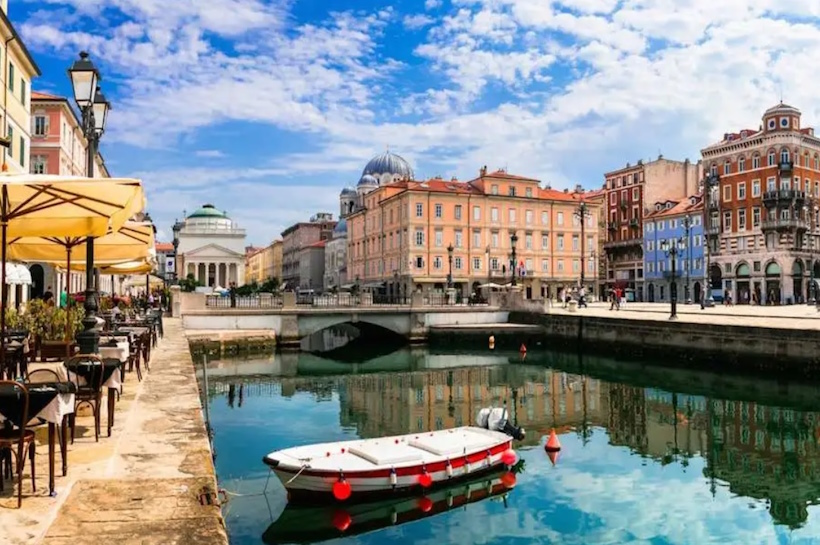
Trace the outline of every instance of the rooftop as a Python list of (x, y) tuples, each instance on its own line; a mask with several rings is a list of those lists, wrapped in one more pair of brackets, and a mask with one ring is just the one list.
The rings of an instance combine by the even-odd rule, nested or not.
[[(700, 212), (703, 208), (703, 200), (701, 195), (693, 195), (679, 201), (667, 201), (663, 203), (656, 203), (664, 206), (660, 210), (654, 209), (645, 216), (646, 219), (652, 219), (679, 216), (694, 212)], [(671, 204), (670, 208), (665, 207), (667, 204)]]
[(173, 243), (165, 242), (159, 242), (155, 243), (155, 250), (158, 252), (172, 252), (174, 248)]

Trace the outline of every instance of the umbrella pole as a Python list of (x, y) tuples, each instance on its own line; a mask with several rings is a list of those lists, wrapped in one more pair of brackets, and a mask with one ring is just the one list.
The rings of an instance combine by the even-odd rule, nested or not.
[[(66, 308), (64, 309), (66, 312), (66, 335), (65, 340), (71, 340), (71, 323), (69, 315), (70, 280), (71, 278), (71, 249), (70, 245), (67, 249), (67, 262), (66, 283), (65, 288), (67, 296), (66, 299)], [(61, 299), (61, 293), (60, 296)]]
[[(7, 230), (8, 222), (4, 220), (0, 226), (0, 236), (2, 244), (2, 250), (0, 250), (0, 259), (1, 263), (0, 272), (0, 362), (0, 371), (5, 370), (5, 360), (6, 352), (5, 348), (6, 340), (6, 315), (7, 293), (5, 286), (6, 282), (7, 234)], [(2, 372), (0, 372), (0, 377), (2, 376)], [(4, 187), (4, 194), (6, 188)]]

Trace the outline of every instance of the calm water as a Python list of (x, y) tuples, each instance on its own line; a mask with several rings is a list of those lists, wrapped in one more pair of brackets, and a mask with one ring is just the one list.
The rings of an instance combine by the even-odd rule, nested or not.
[[(529, 355), (523, 363), (516, 353), (436, 354), (415, 347), (356, 363), (341, 363), (304, 353), (251, 360), (209, 363), (209, 413), (215, 434), (216, 464), (221, 486), (234, 494), (225, 512), (232, 545), (323, 541), (330, 543), (497, 544), (535, 543), (588, 544), (820, 543), (820, 444), (820, 389), (812, 385), (787, 384), (671, 370), (605, 359), (549, 353)], [(471, 423), (478, 408), (506, 403), (529, 436), (518, 451), (524, 462), (515, 487), (505, 494), (472, 493), (466, 504), (447, 509), (441, 502), (426, 517), (417, 507), (419, 501), (373, 506), (367, 524), (354, 522), (344, 534), (332, 527), (336, 509), (308, 511), (286, 508), (285, 489), (260, 461), (271, 450), (309, 443), (423, 431)], [(558, 431), (563, 448), (554, 466), (542, 448), (551, 427)], [(448, 492), (458, 499), (465, 499), (463, 487)], [(400, 513), (394, 526), (390, 512)], [(476, 488), (486, 492), (486, 481)]]

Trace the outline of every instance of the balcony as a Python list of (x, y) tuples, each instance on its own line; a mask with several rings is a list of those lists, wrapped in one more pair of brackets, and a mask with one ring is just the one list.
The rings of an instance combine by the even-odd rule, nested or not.
[(704, 233), (708, 236), (715, 236), (720, 235), (721, 231), (720, 227), (718, 226), (708, 226), (704, 229)]
[(617, 231), (617, 222), (613, 222), (611, 221), (609, 222), (608, 223), (608, 230), (613, 231)]
[(781, 161), (778, 165), (778, 169), (780, 173), (791, 173), (793, 170), (793, 162), (791, 161)]
[(766, 191), (763, 195), (763, 201), (765, 206), (770, 207), (789, 205), (794, 201), (796, 205), (803, 202), (806, 200), (806, 195), (805, 191), (790, 189), (779, 189), (781, 190)]
[(800, 232), (808, 230), (808, 222), (803, 219), (791, 219), (780, 219), (766, 220), (762, 222), (761, 227), (762, 231), (791, 231), (795, 230)]
[(639, 238), (635, 238), (633, 239), (622, 240), (614, 241), (609, 241), (604, 244), (604, 248), (606, 249), (627, 248), (636, 246), (640, 247), (643, 243), (643, 240)]
[(637, 219), (631, 219), (629, 222), (629, 227), (632, 228), (638, 228), (639, 224)]
[(708, 208), (711, 210), (718, 210), (720, 207), (720, 203), (718, 199), (714, 199), (709, 201)]

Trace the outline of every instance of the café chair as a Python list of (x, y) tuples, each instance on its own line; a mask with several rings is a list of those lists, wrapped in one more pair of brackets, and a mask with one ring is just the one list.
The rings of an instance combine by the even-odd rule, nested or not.
[[(18, 510), (22, 505), (22, 482), (23, 468), (25, 464), (24, 454), (28, 454), (31, 464), (32, 491), (36, 493), (35, 456), (35, 431), (27, 428), (29, 405), (29, 392), (25, 385), (16, 381), (0, 380), (0, 389), (11, 388), (19, 394), (22, 405), (21, 422), (23, 423), (19, 428), (7, 427), (0, 429), (0, 452), (9, 452), (15, 460), (18, 485)], [(3, 471), (0, 471), (0, 491), (3, 491)]]
[[(71, 444), (75, 443), (76, 415), (79, 408), (84, 405), (89, 406), (93, 413), (95, 424), (95, 441), (99, 442), (101, 422), (101, 412), (104, 376), (104, 363), (100, 356), (92, 354), (79, 354), (66, 360), (64, 365), (68, 372), (70, 381), (74, 383), (77, 390), (75, 396), (75, 411), (69, 419), (69, 425), (71, 429)], [(84, 371), (91, 366), (99, 366), (99, 373), (91, 373), (92, 381), (83, 380)]]

